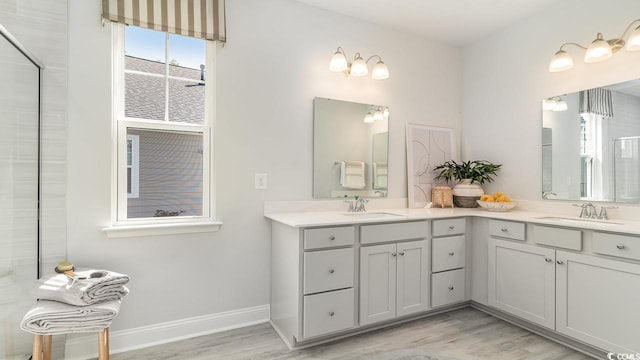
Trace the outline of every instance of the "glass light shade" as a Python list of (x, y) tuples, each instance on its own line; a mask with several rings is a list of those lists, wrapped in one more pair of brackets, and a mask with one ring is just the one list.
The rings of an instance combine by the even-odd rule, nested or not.
[(389, 115), (389, 110), (386, 106), (383, 111), (383, 117), (386, 119), (388, 119)]
[(594, 40), (588, 48), (585, 53), (584, 61), (587, 63), (594, 63), (598, 62), (603, 61), (611, 57), (613, 53), (610, 45), (603, 38), (602, 34), (598, 33), (596, 40)]
[(555, 106), (556, 106), (556, 102), (554, 99), (550, 98), (548, 99), (544, 99), (542, 103), (543, 110), (554, 110)]
[(374, 118), (373, 114), (369, 113), (367, 113), (364, 118), (364, 123), (372, 123), (374, 122)]
[(380, 121), (384, 119), (383, 114), (381, 110), (378, 110), (374, 112), (373, 116), (373, 120), (376, 121)]
[(338, 72), (342, 72), (348, 69), (348, 64), (347, 60), (344, 55), (344, 54), (339, 51), (337, 51), (332, 57), (330, 61), (329, 68), (331, 71)]
[(627, 51), (636, 51), (640, 50), (640, 26), (638, 26), (631, 34), (628, 40), (627, 39), (627, 43), (626, 47)]
[(555, 102), (556, 103), (554, 109), (553, 107), (553, 111), (565, 111), (569, 108), (568, 107), (567, 103), (563, 100), (560, 99)]
[(350, 73), (350, 75), (355, 76), (364, 76), (368, 75), (368, 68), (366, 62), (358, 55), (354, 61), (351, 66)]
[(549, 65), (549, 72), (559, 72), (571, 69), (573, 66), (573, 60), (571, 56), (567, 52), (563, 50), (558, 50), (552, 58)]
[(374, 66), (374, 67), (372, 71), (372, 78), (376, 80), (380, 80), (389, 78), (389, 72), (388, 68), (384, 62), (380, 61)]

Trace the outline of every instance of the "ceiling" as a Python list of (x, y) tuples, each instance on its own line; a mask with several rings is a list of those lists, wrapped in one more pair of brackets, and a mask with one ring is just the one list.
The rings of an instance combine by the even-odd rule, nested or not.
[(393, 28), (418, 34), (424, 37), (459, 46), (464, 46), (515, 23), (562, 0), (296, 0), (296, 1)]

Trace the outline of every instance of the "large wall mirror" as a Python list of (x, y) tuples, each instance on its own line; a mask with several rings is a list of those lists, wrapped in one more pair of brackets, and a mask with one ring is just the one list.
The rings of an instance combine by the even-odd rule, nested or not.
[(543, 100), (542, 143), (542, 197), (548, 199), (602, 201), (624, 203), (640, 203), (640, 79), (553, 97)]
[(388, 166), (388, 107), (384, 106), (358, 103), (322, 98), (314, 98), (314, 161), (313, 198), (335, 198), (359, 196), (364, 197), (383, 197), (387, 195)]

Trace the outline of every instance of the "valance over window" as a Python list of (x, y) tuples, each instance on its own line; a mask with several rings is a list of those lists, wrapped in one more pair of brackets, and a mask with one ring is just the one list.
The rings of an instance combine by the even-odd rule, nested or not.
[(102, 0), (102, 17), (107, 20), (130, 25), (187, 36), (217, 41), (226, 42), (225, 13), (225, 0)]
[(579, 109), (580, 113), (590, 113), (602, 116), (606, 118), (611, 118), (614, 116), (613, 112), (612, 95), (610, 90), (601, 88), (595, 88), (580, 92), (580, 100)]

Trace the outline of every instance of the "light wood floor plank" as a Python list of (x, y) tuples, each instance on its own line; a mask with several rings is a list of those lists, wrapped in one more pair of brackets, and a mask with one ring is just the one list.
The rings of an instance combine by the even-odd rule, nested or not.
[(508, 360), (569, 360), (590, 359), (587, 356), (481, 312), (470, 308), (451, 312), (394, 326), (302, 350), (289, 351), (269, 324), (261, 324), (124, 353), (113, 355), (111, 360), (163, 360), (172, 359), (205, 360), (217, 359), (232, 360), (341, 360), (357, 359), (378, 360), (473, 360), (477, 359)]

